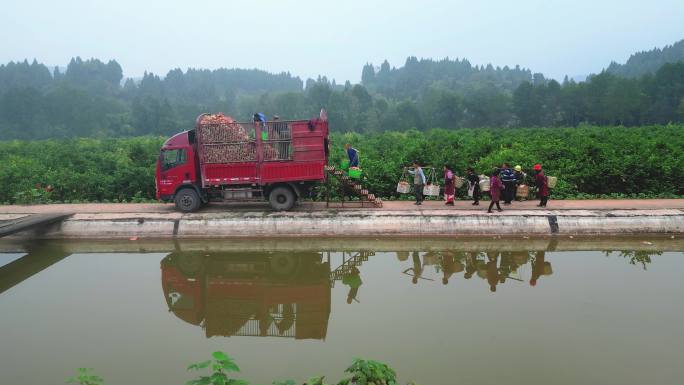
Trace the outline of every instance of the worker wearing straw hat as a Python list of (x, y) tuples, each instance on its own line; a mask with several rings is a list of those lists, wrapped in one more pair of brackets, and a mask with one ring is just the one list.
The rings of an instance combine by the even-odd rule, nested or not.
[(526, 185), (527, 174), (525, 172), (524, 173), (521, 165), (516, 165), (514, 168), (514, 175), (516, 179), (516, 191), (514, 192), (514, 196), (518, 201), (517, 193), (518, 195), (518, 187), (522, 185)]

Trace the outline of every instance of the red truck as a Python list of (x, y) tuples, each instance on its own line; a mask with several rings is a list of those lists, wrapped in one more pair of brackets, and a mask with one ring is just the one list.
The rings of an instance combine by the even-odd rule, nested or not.
[(167, 202), (173, 201), (180, 211), (191, 212), (212, 201), (268, 200), (274, 210), (290, 210), (298, 200), (307, 195), (313, 185), (325, 180), (329, 152), (328, 148), (329, 134), (326, 114), (322, 110), (320, 118), (296, 121), (239, 122), (223, 114), (202, 114), (197, 118), (195, 129), (177, 134), (164, 143), (157, 163), (156, 178), (156, 199)]

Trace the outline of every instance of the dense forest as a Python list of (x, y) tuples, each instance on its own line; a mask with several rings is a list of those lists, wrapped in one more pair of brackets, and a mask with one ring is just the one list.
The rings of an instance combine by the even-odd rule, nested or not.
[(527, 69), (473, 65), (464, 59), (444, 59), (439, 61), (409, 57), (401, 68), (393, 68), (386, 60), (377, 68), (371, 64), (363, 66), (361, 84), (337, 84), (325, 77), (303, 80), (288, 73), (273, 74), (254, 69), (172, 70), (162, 77), (148, 72), (139, 80), (124, 79), (121, 66), (115, 61), (72, 59), (65, 70), (51, 69), (35, 61), (13, 62), (0, 66), (0, 136), (5, 139), (28, 139), (154, 135), (168, 135), (191, 127), (197, 115), (203, 112), (223, 111), (245, 121), (256, 111), (289, 119), (308, 118), (317, 114), (320, 108), (327, 108), (333, 131), (372, 133), (407, 129), (503, 127), (565, 126), (574, 127), (582, 124), (630, 126), (684, 122), (684, 62), (670, 63), (680, 57), (684, 44), (680, 42), (662, 49), (636, 54), (623, 66), (614, 65), (584, 82), (550, 80)]

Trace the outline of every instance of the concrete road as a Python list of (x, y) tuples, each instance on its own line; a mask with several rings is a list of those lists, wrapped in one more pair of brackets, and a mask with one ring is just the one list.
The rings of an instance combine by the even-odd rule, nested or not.
[[(165, 213), (176, 212), (173, 204), (149, 203), (140, 204), (132, 203), (89, 203), (87, 204), (59, 204), (37, 205), (0, 205), (0, 214), (51, 213)], [(546, 209), (551, 210), (640, 210), (663, 209), (684, 209), (684, 199), (664, 199), (626, 200), (566, 200), (550, 201)], [(410, 201), (385, 201), (382, 209), (375, 209), (368, 205), (367, 210), (413, 211), (448, 210), (475, 210), (486, 211), (489, 201), (482, 201), (480, 206), (472, 206), (470, 201), (457, 201), (455, 206), (445, 206), (443, 201), (426, 201), (420, 206), (416, 206)], [(213, 203), (203, 208), (200, 212), (249, 211), (261, 210), (270, 211), (268, 203)], [(527, 201), (523, 202), (515, 202), (509, 206), (502, 205), (505, 211), (528, 210), (537, 210), (537, 201)], [(326, 204), (322, 202), (306, 202), (296, 208), (296, 211), (319, 211), (326, 210)], [(331, 204), (329, 209), (351, 211), (358, 209), (358, 205), (345, 203), (344, 207), (338, 202)]]

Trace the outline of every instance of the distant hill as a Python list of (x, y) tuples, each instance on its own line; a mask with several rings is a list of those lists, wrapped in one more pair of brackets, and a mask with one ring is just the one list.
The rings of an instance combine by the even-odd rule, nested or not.
[(408, 57), (403, 67), (395, 68), (390, 68), (390, 64), (385, 60), (378, 69), (371, 64), (366, 64), (362, 71), (362, 84), (371, 90), (392, 98), (405, 98), (416, 99), (428, 89), (434, 87), (451, 90), (462, 95), (466, 95), (476, 90), (486, 87), (493, 86), (498, 89), (513, 92), (522, 82), (533, 81), (544, 81), (543, 75), (537, 74), (533, 75), (530, 70), (517, 66), (513, 68), (507, 67), (495, 67), (490, 64), (486, 66), (473, 65), (466, 59), (451, 59), (447, 58), (439, 60), (427, 59), (419, 59), (413, 56)]
[(607, 72), (620, 76), (628, 78), (633, 78), (655, 72), (666, 63), (675, 63), (684, 61), (684, 39), (663, 48), (657, 48), (647, 51), (638, 52), (630, 56), (625, 64), (619, 64), (613, 61), (606, 69)]

